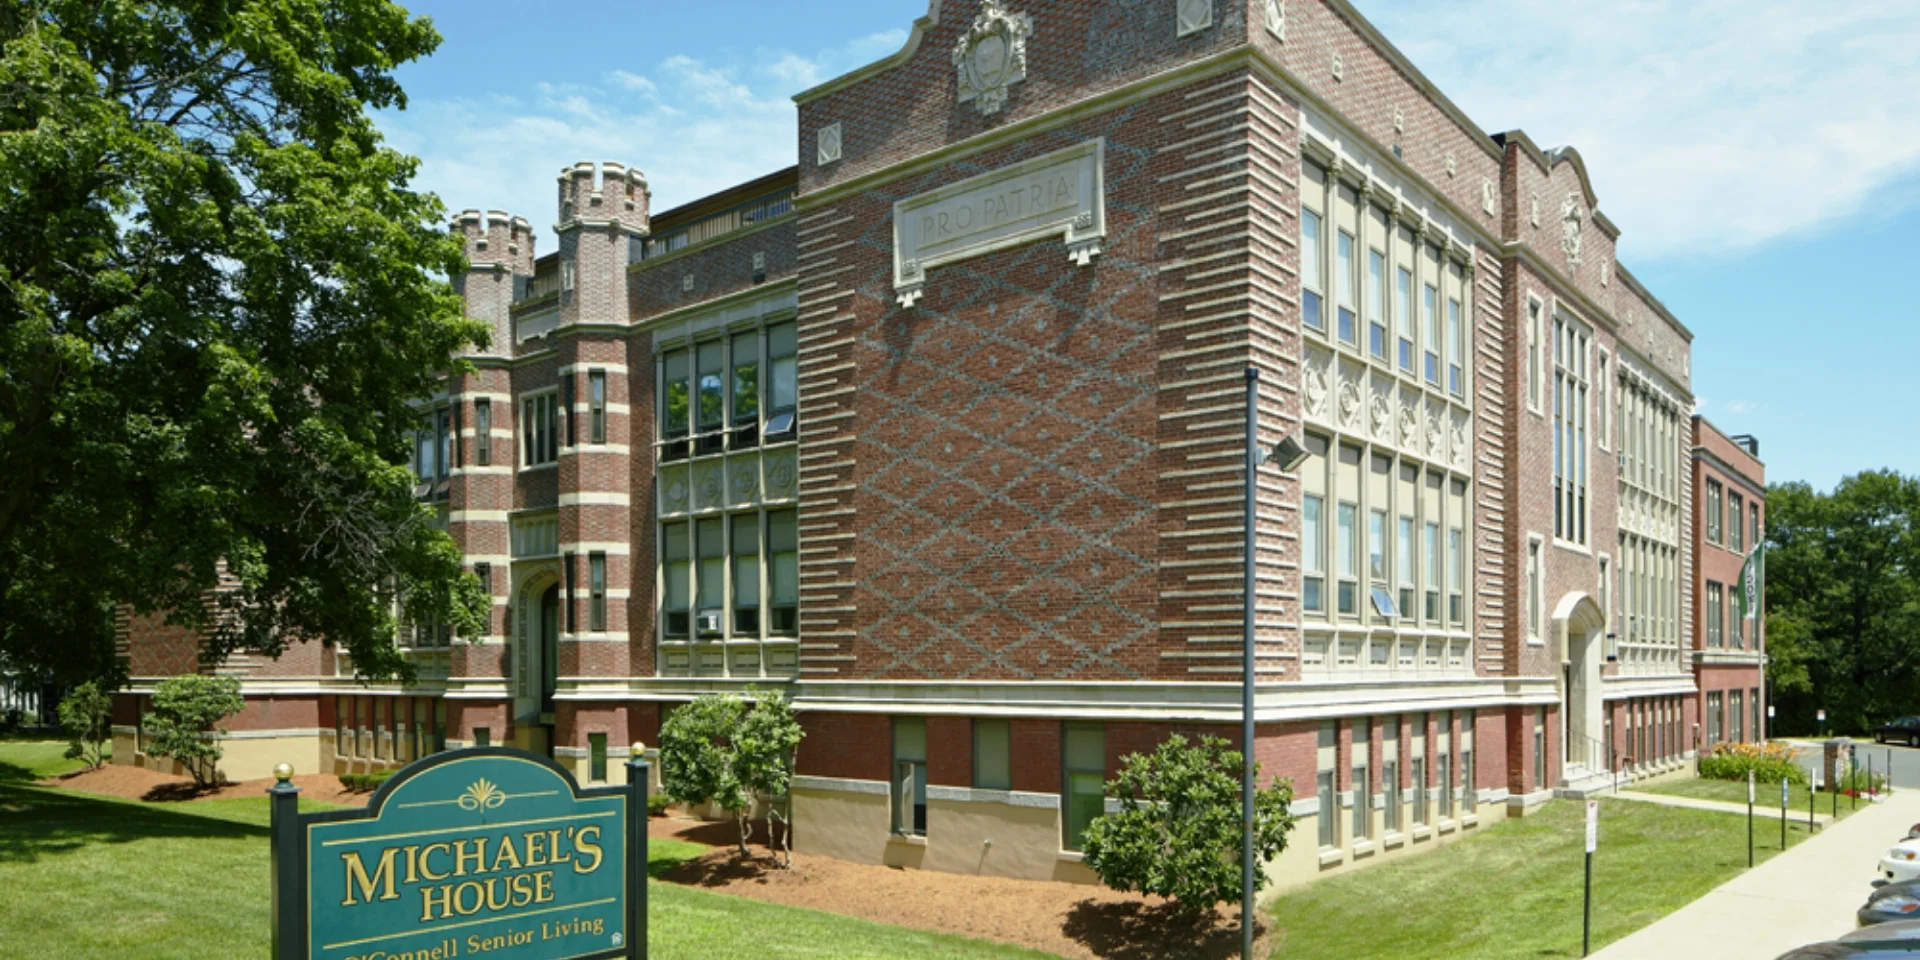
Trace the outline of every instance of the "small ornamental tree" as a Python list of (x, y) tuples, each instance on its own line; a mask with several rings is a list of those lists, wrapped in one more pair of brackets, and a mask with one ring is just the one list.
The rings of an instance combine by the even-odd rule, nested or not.
[(111, 693), (94, 680), (74, 687), (58, 705), (59, 722), (71, 741), (65, 755), (68, 759), (82, 759), (89, 769), (98, 769), (104, 762), (106, 743), (110, 737)]
[[(752, 809), (757, 798), (768, 804), (771, 818), (790, 823), (786, 808), (795, 750), (803, 735), (789, 702), (776, 693), (748, 687), (747, 696), (709, 694), (671, 712), (662, 727), (660, 743), (663, 791), (677, 801), (690, 804), (713, 803), (733, 816), (739, 828), (739, 855), (747, 858)], [(790, 838), (786, 858), (790, 864)]]
[(148, 753), (181, 761), (200, 788), (212, 786), (217, 779), (217, 766), (222, 754), (218, 738), (210, 736), (216, 723), (244, 709), (244, 701), (239, 692), (239, 680), (234, 677), (187, 674), (166, 679), (156, 686), (149, 718)]
[[(1115, 890), (1148, 893), (1172, 899), (1183, 912), (1195, 915), (1211, 910), (1222, 901), (1237, 903), (1240, 898), (1241, 823), (1240, 782), (1242, 755), (1223, 738), (1203, 735), (1196, 744), (1174, 734), (1151, 754), (1129, 754), (1118, 777), (1106, 785), (1122, 808), (1092, 821), (1082, 843), (1084, 862)], [(1255, 794), (1255, 863), (1265, 863), (1282, 852), (1295, 821), (1288, 809), (1293, 796), (1291, 782), (1279, 780)], [(1255, 869), (1255, 891), (1266, 885), (1265, 870)]]

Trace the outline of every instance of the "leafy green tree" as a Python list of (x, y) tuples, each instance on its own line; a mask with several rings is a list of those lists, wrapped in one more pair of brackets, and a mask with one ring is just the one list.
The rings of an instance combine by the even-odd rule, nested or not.
[[(795, 751), (803, 734), (789, 702), (777, 693), (748, 688), (747, 696), (708, 694), (671, 711), (662, 727), (660, 747), (663, 791), (674, 800), (690, 804), (712, 803), (733, 816), (739, 829), (739, 856), (749, 857), (748, 843), (755, 800), (786, 810)], [(777, 814), (790, 822), (790, 814)], [(792, 857), (788, 841), (787, 862)]]
[(344, 646), (367, 676), (411, 675), (393, 643), (398, 622), (433, 618), (473, 632), (487, 608), (483, 589), (461, 571), (459, 553), (414, 498), (406, 460), (413, 402), (434, 392), (454, 353), (484, 341), (487, 328), (466, 318), (445, 277), (463, 264), (437, 199), (408, 189), (417, 161), (384, 146), (367, 111), (406, 105), (393, 69), (430, 53), (441, 39), (430, 23), (385, 0), (232, 0), (25, 0), (0, 7), (0, 660), (76, 680), (110, 670), (115, 602), (207, 632), (210, 660), (241, 648), (275, 655), (286, 643), (319, 636)]
[[(1220, 902), (1240, 902), (1242, 824), (1240, 784), (1243, 755), (1222, 738), (1203, 735), (1193, 744), (1177, 733), (1158, 746), (1152, 754), (1128, 754), (1118, 777), (1106, 785), (1109, 794), (1117, 797), (1122, 810), (1094, 819), (1083, 838), (1083, 860), (1109, 886), (1119, 891), (1150, 893), (1172, 899), (1184, 912), (1195, 915), (1214, 909)], [(1255, 794), (1254, 848), (1257, 865), (1264, 865), (1284, 850), (1295, 819), (1289, 810), (1293, 795), (1290, 781), (1277, 780)], [(1265, 870), (1255, 867), (1255, 891), (1266, 886)]]
[(96, 681), (90, 681), (73, 688), (59, 704), (57, 710), (60, 723), (70, 742), (65, 755), (68, 759), (85, 760), (88, 769), (98, 769), (105, 760), (105, 746), (111, 735), (110, 721), (112, 702), (111, 692)]
[(218, 763), (222, 755), (219, 738), (208, 734), (225, 734), (225, 729), (216, 730), (214, 725), (245, 708), (238, 679), (234, 677), (186, 674), (165, 679), (156, 686), (148, 718), (147, 752), (153, 756), (168, 757), (181, 761), (200, 788), (212, 787), (218, 779)]
[(1843, 479), (1829, 495), (1817, 492), (1805, 483), (1776, 484), (1767, 495), (1766, 644), (1779, 733), (1816, 731), (1816, 710), (1828, 711), (1828, 731), (1861, 733), (1897, 715), (1920, 713), (1920, 480), (1889, 471), (1868, 471)]

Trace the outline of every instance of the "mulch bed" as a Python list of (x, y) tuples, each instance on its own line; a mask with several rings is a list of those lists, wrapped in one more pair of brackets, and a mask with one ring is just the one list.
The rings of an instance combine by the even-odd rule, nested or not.
[[(1085, 885), (903, 869), (797, 854), (788, 870), (761, 856), (742, 861), (734, 849), (718, 849), (672, 870), (664, 879), (705, 889), (860, 918), (880, 923), (1009, 943), (1081, 960), (1208, 960), (1239, 956), (1237, 908), (1220, 911), (1195, 923), (1180, 918), (1167, 901)], [(1265, 927), (1256, 928), (1256, 956), (1265, 953)]]
[[(141, 801), (163, 803), (263, 795), (276, 781), (267, 778), (225, 783), (209, 789), (198, 789), (190, 778), (129, 765), (110, 763), (97, 770), (83, 771), (41, 781), (43, 785)], [(364, 806), (370, 794), (348, 792), (336, 777), (329, 773), (295, 776), (292, 782), (300, 788), (302, 798), (337, 805)]]
[[(669, 872), (663, 879), (703, 889), (860, 918), (879, 923), (1009, 943), (1080, 960), (1219, 960), (1238, 956), (1237, 908), (1226, 908), (1195, 922), (1182, 917), (1165, 900), (1086, 885), (901, 869), (796, 853), (789, 869), (766, 857), (765, 822), (753, 824), (754, 857), (743, 860), (738, 857), (736, 824), (659, 816), (649, 820), (649, 835), (712, 846), (716, 849)], [(271, 779), (248, 780), (199, 791), (190, 779), (126, 765), (112, 765), (42, 781), (44, 785), (149, 802), (165, 803), (261, 795), (274, 783)], [(302, 797), (331, 804), (364, 806), (371, 793), (346, 791), (333, 774), (295, 776)], [(1268, 929), (1257, 927), (1256, 956), (1265, 954)]]

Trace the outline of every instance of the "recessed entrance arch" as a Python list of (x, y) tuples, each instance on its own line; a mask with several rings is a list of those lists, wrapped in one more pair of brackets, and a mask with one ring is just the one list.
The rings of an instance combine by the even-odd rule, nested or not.
[(515, 743), (535, 752), (550, 753), (555, 694), (557, 687), (559, 626), (559, 579), (555, 570), (539, 569), (525, 572), (515, 593), (511, 691), (513, 696), (514, 725), (525, 733)]
[(1561, 665), (1560, 698), (1562, 706), (1563, 780), (1569, 782), (1606, 769), (1602, 683), (1606, 621), (1604, 609), (1587, 593), (1577, 592), (1564, 596), (1553, 611), (1552, 630)]

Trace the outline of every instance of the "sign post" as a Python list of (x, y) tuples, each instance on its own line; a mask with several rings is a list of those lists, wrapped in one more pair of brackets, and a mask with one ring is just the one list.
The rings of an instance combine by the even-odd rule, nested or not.
[(569, 771), (543, 756), (505, 747), (481, 747), (437, 753), (408, 765), (377, 789), (366, 808), (302, 814), (287, 764), (277, 768), (272, 797), (273, 960), (355, 960), (371, 956), (450, 960), (484, 954), (491, 960), (644, 960), (646, 953), (647, 814), (648, 764), (637, 757), (626, 764), (628, 785), (581, 788)]
[(1819, 735), (1823, 740), (1825, 736), (1826, 711), (1820, 708), (1817, 712), (1817, 719), (1819, 726)]
[(1748, 816), (1748, 839), (1749, 869), (1755, 865), (1754, 840), (1755, 772), (1749, 769), (1747, 798)]
[(1789, 811), (1789, 780), (1784, 776), (1781, 781), (1781, 789), (1780, 796), (1781, 800), (1780, 811), (1781, 839), (1780, 849), (1783, 853), (1787, 848), (1787, 839)]
[(1820, 784), (1819, 770), (1817, 764), (1810, 770), (1809, 791), (1809, 808), (1808, 827), (1810, 836), (1814, 833), (1816, 826), (1816, 821), (1815, 805)]
[(1590, 941), (1592, 902), (1592, 872), (1593, 856), (1597, 847), (1597, 824), (1599, 801), (1589, 799), (1586, 811), (1584, 898), (1583, 913), (1582, 957), (1586, 957), (1590, 952)]

